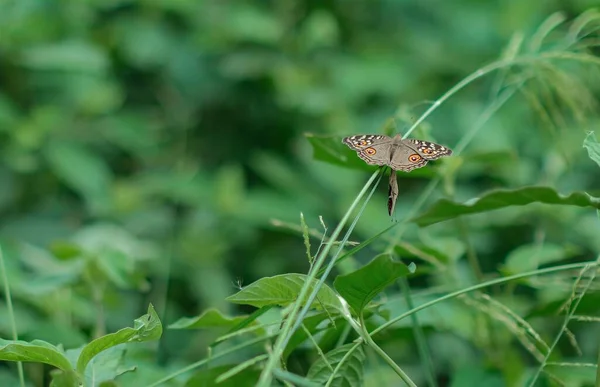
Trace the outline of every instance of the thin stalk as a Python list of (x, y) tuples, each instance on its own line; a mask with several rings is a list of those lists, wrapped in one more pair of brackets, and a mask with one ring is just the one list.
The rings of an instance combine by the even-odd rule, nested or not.
[(284, 347), (286, 346), (293, 333), (298, 329), (316, 296), (318, 291), (328, 276), (335, 265), (337, 260), (336, 259), (341, 253), (344, 248), (346, 242), (350, 236), (368, 203), (380, 181), (383, 174), (382, 172), (378, 181), (373, 186), (369, 194), (349, 228), (341, 242), (338, 249), (331, 259), (329, 263), (315, 287), (303, 307), (296, 321), (295, 322), (289, 335), (284, 341)]
[[(8, 316), (10, 323), (13, 338), (16, 342), (18, 339), (18, 335), (16, 327), (16, 323), (12, 301), (11, 293), (7, 275), (6, 268), (4, 261), (3, 252), (0, 245), (0, 270), (2, 273), (2, 278), (4, 285), (4, 290), (5, 296), (8, 312)], [(23, 364), (19, 361), (17, 364), (17, 368), (21, 387), (25, 387)]]
[[(333, 245), (333, 241), (337, 239), (348, 220), (351, 214), (367, 191), (368, 187), (373, 183), (380, 171), (374, 173), (357, 196), (334, 231), (329, 241), (314, 262), (314, 266), (299, 293), (298, 299), (289, 313), (283, 328), (276, 341), (272, 352), (260, 376), (257, 387), (270, 387), (272, 380), (272, 372), (276, 368), (285, 347), (294, 330), (293, 327), (298, 325), (296, 320), (305, 299), (318, 271), (325, 261)], [(313, 289), (313, 296), (317, 294), (319, 283)], [(339, 246), (343, 249), (343, 243)], [(302, 323), (301, 318), (297, 322)], [(335, 257), (331, 260), (335, 262)], [(310, 302), (306, 304), (310, 307)], [(327, 270), (324, 277), (328, 272)]]
[(391, 359), (387, 353), (376, 344), (371, 337), (366, 329), (366, 325), (364, 320), (364, 316), (361, 312), (360, 317), (360, 321), (362, 333), (361, 337), (365, 340), (367, 344), (379, 354), (383, 359), (400, 377), (408, 386), (413, 387), (417, 387), (416, 385), (404, 371)]

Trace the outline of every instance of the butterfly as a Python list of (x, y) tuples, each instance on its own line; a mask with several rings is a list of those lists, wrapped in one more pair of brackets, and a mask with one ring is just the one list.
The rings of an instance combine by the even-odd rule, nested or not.
[(452, 154), (452, 150), (448, 148), (438, 144), (426, 141), (414, 139), (402, 139), (401, 135), (397, 134), (394, 138), (384, 135), (356, 135), (343, 138), (342, 142), (352, 149), (357, 151), (358, 156), (364, 160), (367, 164), (373, 165), (388, 166), (394, 170), (408, 172), (426, 165), (428, 161), (437, 159), (444, 156), (448, 156)]
[[(398, 170), (408, 172), (426, 165), (428, 161), (451, 155), (452, 150), (439, 144), (422, 140), (412, 139), (402, 139), (401, 135), (397, 134), (394, 138), (383, 135), (356, 135), (343, 138), (342, 142), (352, 149), (357, 151), (358, 156), (364, 160), (367, 164), (373, 165), (388, 166), (394, 171)], [(396, 175), (393, 171), (390, 176), (388, 196), (388, 210), (390, 217), (393, 212), (398, 194), (398, 189)]]

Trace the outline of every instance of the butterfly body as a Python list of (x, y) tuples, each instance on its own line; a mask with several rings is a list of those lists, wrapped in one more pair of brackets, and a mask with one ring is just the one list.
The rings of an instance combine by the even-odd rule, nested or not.
[(403, 139), (399, 134), (392, 138), (384, 135), (357, 135), (344, 138), (342, 142), (358, 153), (356, 154), (368, 164), (373, 165), (388, 166), (394, 170), (398, 170), (408, 172), (426, 165), (428, 161), (437, 159), (444, 156), (448, 156), (452, 154), (452, 150), (448, 148), (438, 144), (426, 141), (414, 139)]

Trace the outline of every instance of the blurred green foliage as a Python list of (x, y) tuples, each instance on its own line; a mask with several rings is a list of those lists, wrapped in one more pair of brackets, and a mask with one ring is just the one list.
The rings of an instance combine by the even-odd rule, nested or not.
[[(211, 308), (232, 316), (256, 310), (226, 301), (237, 289), (261, 278), (309, 271), (299, 218), (304, 214), (316, 252), (322, 231), (321, 216), (330, 233), (360, 190), (371, 169), (338, 141), (342, 136), (360, 133), (404, 132), (439, 97), (470, 73), (518, 48), (523, 55), (567, 49), (563, 44), (580, 42), (573, 24), (553, 28), (551, 15), (559, 10), (570, 21), (597, 4), (596, 0), (509, 1), (281, 0), (112, 0), (108, 1), (4, 0), (0, 6), (0, 239), (19, 340), (41, 339), (71, 349), (128, 326), (153, 303), (165, 326), (185, 316), (197, 316)], [(441, 175), (442, 182), (426, 204), (473, 201), (491, 189), (517, 190), (532, 185), (550, 187), (548, 195), (576, 193), (576, 205), (528, 204), (484, 212), (422, 228), (411, 222), (394, 250), (405, 259), (417, 261), (417, 274), (409, 279), (416, 305), (498, 275), (535, 269), (544, 264), (593, 260), (600, 252), (600, 225), (592, 202), (599, 196), (598, 143), (589, 135), (600, 123), (595, 97), (600, 90), (598, 65), (540, 63), (502, 70), (477, 80), (441, 105), (412, 135), (454, 147), (465, 139), (504, 89), (522, 84), (500, 110), (488, 117), (465, 150), (451, 159), (399, 177), (400, 193), (395, 214), (404, 219), (432, 179)], [(439, 304), (418, 314), (428, 342), (439, 385), (521, 385), (538, 364), (516, 332), (496, 323), (506, 316), (501, 306), (478, 299)], [(198, 360), (206, 358), (222, 332), (165, 330), (159, 344), (130, 346), (123, 362), (138, 369), (118, 379), (122, 386), (148, 385)], [(570, 294), (579, 273), (529, 281), (493, 288), (491, 295), (525, 317), (550, 343), (562, 318), (556, 310)], [(598, 326), (578, 322), (576, 328), (578, 348), (563, 339), (555, 353), (557, 361), (585, 363), (584, 371), (558, 367), (553, 373), (574, 387), (591, 382), (598, 353)], [(375, 338), (420, 386), (428, 380), (406, 319)], [(164, 385), (210, 386), (218, 376), (265, 349), (258, 344), (172, 380)], [(386, 187), (380, 187), (358, 222), (350, 241), (363, 241), (391, 225), (385, 206)], [(337, 328), (320, 330), (319, 345), (339, 362), (350, 327), (343, 320), (321, 313), (304, 323), (313, 334), (327, 317), (337, 322)], [(398, 377), (368, 351), (358, 350), (351, 361), (367, 365), (364, 373), (348, 380), (349, 385), (396, 385)], [(323, 382), (330, 376), (323, 360), (309, 345), (290, 355), (287, 370)], [(387, 233), (368, 248), (338, 264), (335, 272), (347, 275), (372, 259), (391, 238)], [(410, 309), (395, 291), (367, 321), (370, 329)], [(48, 369), (38, 364), (26, 367), (26, 379), (31, 386), (48, 385)], [(0, 338), (13, 339), (10, 314), (4, 296), (0, 303)], [(0, 379), (6, 386), (19, 385), (15, 363), (0, 363)], [(589, 292), (576, 313), (597, 317), (597, 293)], [(215, 328), (230, 328), (237, 319), (215, 314), (198, 321)], [(278, 308), (262, 312), (257, 322), (268, 327), (282, 324)], [(241, 387), (245, 382), (240, 373), (225, 382)], [(246, 381), (255, 380), (261, 372), (249, 365)], [(297, 347), (308, 337), (299, 330), (294, 338)]]

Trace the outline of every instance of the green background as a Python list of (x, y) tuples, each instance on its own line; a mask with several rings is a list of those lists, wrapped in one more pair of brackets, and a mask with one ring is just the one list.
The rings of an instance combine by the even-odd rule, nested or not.
[[(300, 231), (300, 212), (312, 229), (322, 233), (319, 215), (331, 232), (374, 168), (360, 165), (356, 156), (343, 166), (315, 160), (305, 133), (336, 138), (361, 133), (404, 132), (436, 99), (470, 73), (502, 56), (512, 39), (531, 38), (549, 16), (560, 10), (569, 21), (599, 3), (593, 0), (553, 1), (442, 1), (276, 0), (270, 1), (114, 0), (62, 1), (24, 0), (0, 3), (0, 232), (20, 340), (41, 339), (73, 349), (96, 336), (128, 326), (153, 303), (165, 325), (212, 307), (231, 315), (255, 310), (229, 303), (224, 298), (262, 277), (286, 273), (306, 273), (309, 267)], [(457, 160), (431, 163), (424, 169), (399, 176), (400, 191), (395, 220), (408, 213), (430, 179), (449, 165), (452, 177), (436, 189), (425, 207), (444, 196), (463, 202), (492, 189), (544, 185), (566, 194), (576, 191), (598, 192), (599, 171), (582, 146), (587, 131), (598, 128), (598, 111), (592, 97), (599, 91), (598, 69), (565, 65), (560, 71), (536, 67), (515, 69), (511, 81), (529, 80), (500, 110), (491, 116)], [(552, 261), (594, 259), (600, 251), (600, 228), (594, 210), (537, 204), (465, 217), (463, 235), (451, 221), (423, 229), (410, 222), (404, 239), (443, 252), (453, 265), (410, 278), (415, 293), (469, 286), (479, 279), (467, 262), (467, 254), (476, 253), (484, 275), (535, 268), (524, 263), (537, 253)], [(514, 342), (511, 353), (498, 353), (486, 335), (470, 332), (469, 324), (476, 320), (466, 303), (424, 318), (440, 385), (466, 386), (488, 377), (486, 385), (501, 385), (536, 361)], [(494, 73), (470, 84), (440, 107), (412, 136), (455, 147), (498, 94)], [(158, 346), (140, 347), (140, 371), (160, 375), (204, 357), (215, 333), (166, 330)], [(387, 190), (385, 178), (349, 239), (363, 241), (392, 224), (386, 210)], [(393, 330), (385, 350), (424, 385), (409, 328)], [(526, 288), (510, 302), (523, 315), (557, 300), (551, 290)], [(562, 360), (594, 361), (599, 331), (586, 324), (580, 327), (583, 358), (565, 344)], [(337, 273), (348, 273), (370, 260), (380, 249), (376, 246), (339, 265)], [(304, 375), (315, 357), (303, 352), (290, 360), (290, 370)], [(12, 336), (4, 299), (0, 303), (0, 338)], [(542, 50), (556, 48), (568, 33), (568, 26), (545, 39)], [(0, 363), (0, 379), (15, 380), (15, 364)], [(32, 386), (48, 382), (42, 368), (30, 372)], [(558, 321), (542, 321), (539, 327), (549, 341)], [(501, 364), (516, 363), (510, 373)], [(248, 358), (241, 352), (233, 362)]]

